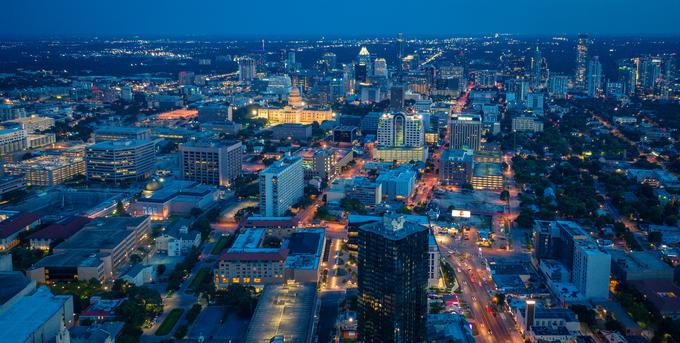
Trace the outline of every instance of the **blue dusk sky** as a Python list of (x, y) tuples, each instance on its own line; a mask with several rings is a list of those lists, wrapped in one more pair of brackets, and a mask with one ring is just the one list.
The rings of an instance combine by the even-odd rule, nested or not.
[(216, 0), (3, 0), (0, 13), (0, 37), (93, 36), (124, 36), (128, 35), (159, 36), (277, 37), (293, 36), (315, 38), (324, 36), (329, 37), (387, 36), (401, 32), (413, 36), (448, 36), (486, 34), (495, 32), (534, 35), (569, 34), (585, 32), (595, 35), (680, 35), (680, 0), (472, 0), (424, 0), (416, 1), (382, 0), (344, 1)]

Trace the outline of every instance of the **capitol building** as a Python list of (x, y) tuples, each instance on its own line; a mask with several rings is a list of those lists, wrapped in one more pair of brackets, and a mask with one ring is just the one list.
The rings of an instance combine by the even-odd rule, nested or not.
[(298, 87), (293, 87), (288, 98), (288, 105), (281, 108), (261, 108), (257, 110), (257, 118), (262, 118), (267, 119), (270, 125), (285, 123), (289, 123), (310, 124), (314, 122), (321, 123), (327, 120), (335, 120), (335, 113), (331, 110), (306, 108)]

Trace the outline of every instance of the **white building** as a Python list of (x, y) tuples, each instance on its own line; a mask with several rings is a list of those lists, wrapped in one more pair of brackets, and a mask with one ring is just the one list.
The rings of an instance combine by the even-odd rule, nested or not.
[(260, 196), (259, 205), (261, 215), (265, 217), (274, 217), (285, 216), (286, 211), (293, 205), (299, 201), (304, 194), (304, 177), (303, 158), (295, 156), (286, 156), (281, 159), (260, 172), (259, 177)]
[(421, 115), (405, 114), (401, 113), (395, 114), (385, 113), (380, 118), (378, 124), (377, 133), (378, 145), (386, 147), (422, 147), (424, 144), (424, 134), (423, 119)]
[(610, 269), (611, 267), (611, 256), (593, 243), (589, 241), (574, 241), (575, 246), (573, 260), (572, 280), (575, 285), (584, 296), (589, 299), (607, 299), (609, 295)]

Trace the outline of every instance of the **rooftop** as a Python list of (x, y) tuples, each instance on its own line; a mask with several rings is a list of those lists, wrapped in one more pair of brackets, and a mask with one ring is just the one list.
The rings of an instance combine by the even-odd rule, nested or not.
[(302, 158), (297, 156), (286, 156), (275, 162), (260, 172), (260, 174), (277, 174), (283, 171), (295, 163), (302, 160)]
[(369, 223), (361, 226), (360, 230), (372, 232), (381, 235), (386, 238), (394, 240), (400, 240), (414, 233), (427, 230), (427, 227), (411, 221), (407, 221), (404, 216), (390, 215), (385, 215), (382, 221)]
[(41, 218), (36, 214), (30, 213), (25, 213), (10, 211), (0, 211), (0, 238), (6, 238), (16, 233), (22, 229), (34, 223)]
[(140, 147), (149, 144), (151, 144), (155, 141), (151, 140), (115, 140), (111, 141), (106, 141), (94, 144), (87, 147), (88, 151), (93, 149), (98, 150), (120, 150)]
[(315, 283), (303, 284), (267, 285), (260, 297), (254, 314), (249, 325), (244, 343), (258, 343), (267, 342), (275, 336), (283, 336), (286, 342), (307, 342), (311, 333), (316, 295), (316, 287)]
[[(54, 316), (64, 307), (65, 303), (71, 299), (71, 295), (53, 295), (47, 286), (41, 286), (34, 294), (24, 297), (4, 312), (0, 314), (0, 327), (4, 328), (0, 332), (0, 342), (24, 342), (29, 341), (32, 334), (47, 321)], [(67, 322), (73, 318), (66, 318)]]
[(15, 296), (28, 286), (30, 283), (29, 279), (24, 276), (22, 272), (0, 272), (0, 285), (3, 285), (0, 288), (0, 306), (4, 304), (9, 300)]

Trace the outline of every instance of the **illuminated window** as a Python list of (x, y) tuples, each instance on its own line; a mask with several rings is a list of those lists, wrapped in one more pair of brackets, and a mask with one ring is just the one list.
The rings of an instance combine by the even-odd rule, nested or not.
[(239, 283), (240, 281), (240, 279), (236, 277), (234, 278), (232, 278), (232, 282), (235, 283)]
[(254, 278), (253, 281), (255, 283), (260, 283), (261, 281), (261, 279), (259, 278)]

